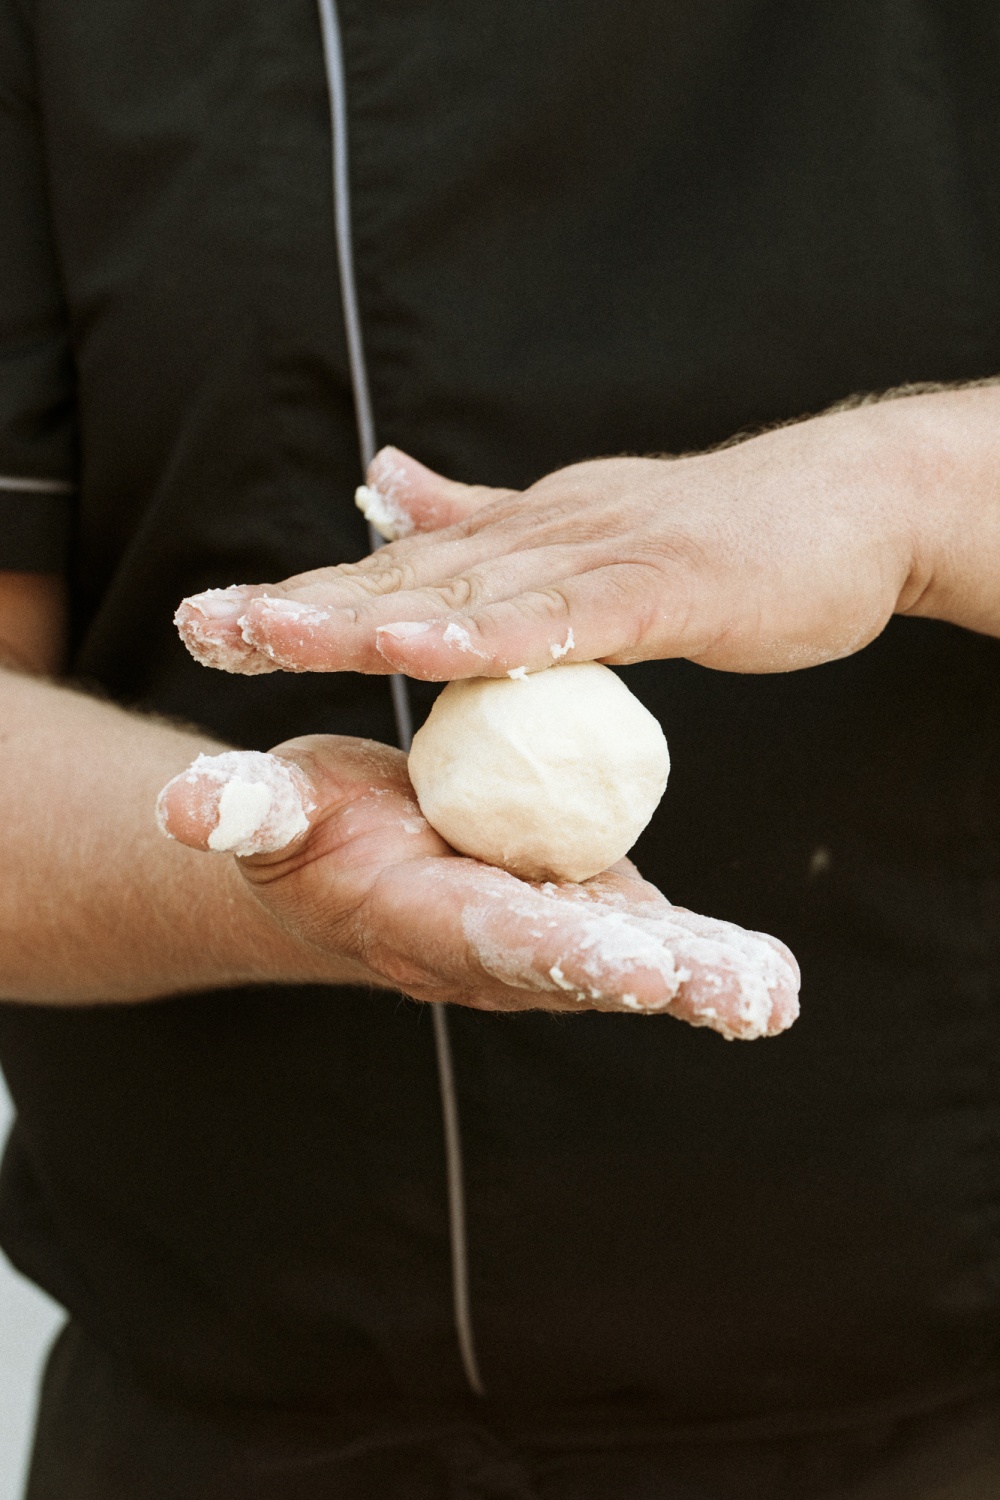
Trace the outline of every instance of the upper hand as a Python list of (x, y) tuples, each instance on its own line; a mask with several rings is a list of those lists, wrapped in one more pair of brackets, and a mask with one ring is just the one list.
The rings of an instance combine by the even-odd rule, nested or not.
[(917, 607), (927, 582), (913, 520), (919, 445), (899, 411), (915, 403), (898, 401), (805, 421), (713, 453), (683, 458), (616, 458), (580, 463), (547, 476), (523, 492), (467, 486), (443, 479), (394, 449), (382, 450), (368, 479), (390, 502), (390, 517), (403, 537), (356, 564), (316, 570), (275, 585), (251, 585), (186, 600), (177, 619), (187, 644), (203, 661), (232, 670), (396, 670), (427, 680), (502, 674), (515, 667), (541, 668), (558, 659), (620, 662), (682, 656), (714, 668), (760, 672), (802, 667), (855, 652), (880, 632), (893, 612)]
[[(535, 885), (455, 853), (427, 824), (416, 805), (401, 753), (371, 742), (316, 735), (289, 742), (268, 756), (246, 751), (202, 758), (163, 789), (159, 811), (165, 832), (196, 849), (219, 848), (220, 800), (232, 782), (271, 789), (244, 797), (244, 817), (229, 820), (241, 871), (271, 916), (340, 974), (345, 961), (362, 979), (424, 999), (481, 1008), (662, 1012), (743, 1040), (784, 1030), (797, 1016), (798, 969), (789, 951), (775, 939), (673, 907), (626, 862), (580, 886)], [(322, 962), (303, 977), (322, 979)]]

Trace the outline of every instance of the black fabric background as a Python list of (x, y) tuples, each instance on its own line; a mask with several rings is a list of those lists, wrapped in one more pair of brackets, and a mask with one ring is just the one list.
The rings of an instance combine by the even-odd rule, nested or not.
[[(806, 1421), (889, 1398), (920, 1403), (994, 1381), (998, 1322), (998, 643), (930, 622), (898, 621), (859, 657), (806, 673), (746, 679), (663, 662), (624, 674), (665, 725), (676, 770), (637, 859), (672, 899), (780, 935), (805, 971), (802, 1021), (782, 1040), (742, 1048), (662, 1019), (452, 1016), (468, 1173), (473, 1306), (483, 1375), (493, 1401), (614, 1435), (613, 1410), (641, 1422)], [(519, 485), (565, 462), (613, 451), (684, 451), (868, 388), (994, 374), (1000, 367), (999, 21), (993, 5), (899, 0), (791, 3), (465, 5), (344, 3), (359, 285), (380, 436), (456, 477)], [(38, 0), (32, 19), (48, 195), (77, 385), (82, 481), (72, 575), (76, 673), (122, 701), (195, 721), (247, 747), (318, 729), (393, 738), (385, 685), (347, 677), (231, 679), (196, 667), (169, 625), (183, 593), (359, 556), (364, 532), (350, 499), (358, 469), (336, 285), (329, 183), (329, 120), (312, 5), (151, 0), (140, 16), (118, 0)], [(465, 1401), (452, 1330), (442, 1149), (429, 1017), (409, 1002), (350, 991), (256, 991), (105, 1010), (1, 1009), (0, 1054), (21, 1113), (2, 1176), (3, 1244), (157, 1398), (247, 1410), (384, 1410), (398, 1402), (450, 1413)]]

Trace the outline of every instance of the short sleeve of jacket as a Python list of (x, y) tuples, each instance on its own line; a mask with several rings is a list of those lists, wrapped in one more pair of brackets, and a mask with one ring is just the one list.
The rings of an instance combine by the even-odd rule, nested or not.
[(74, 378), (64, 305), (50, 227), (43, 141), (35, 94), (34, 62), (29, 21), (17, 0), (0, 0), (0, 570), (50, 571), (65, 566), (72, 525), (76, 470)]

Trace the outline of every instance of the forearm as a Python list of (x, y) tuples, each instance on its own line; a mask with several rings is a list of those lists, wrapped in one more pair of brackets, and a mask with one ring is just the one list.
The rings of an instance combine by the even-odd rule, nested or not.
[(48, 1003), (127, 1001), (247, 982), (348, 981), (361, 973), (346, 961), (342, 966), (286, 933), (260, 905), (229, 856), (207, 857), (162, 837), (152, 812), (159, 788), (199, 753), (224, 749), (205, 736), (179, 730), (25, 675), (0, 669), (0, 815), (4, 829), (3, 876), (0, 886), (0, 998)]

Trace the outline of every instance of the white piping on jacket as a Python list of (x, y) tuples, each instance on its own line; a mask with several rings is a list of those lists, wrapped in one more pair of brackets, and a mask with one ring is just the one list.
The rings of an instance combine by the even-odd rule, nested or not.
[(0, 476), (0, 491), (44, 495), (67, 495), (76, 492), (76, 485), (68, 481), (53, 479), (42, 479), (11, 476)]
[[(362, 468), (366, 470), (376, 451), (376, 434), (358, 302), (352, 243), (346, 91), (342, 41), (336, 0), (317, 0), (319, 13), (331, 118), (334, 221), (341, 298)], [(471, 1314), (461, 1135), (447, 1009), (443, 1004), (431, 1004), (446, 1159), (453, 1307), (460, 1356), (467, 1382), (477, 1396), (485, 1395), (476, 1357)], [(395, 674), (390, 680), (400, 748), (408, 751), (412, 735), (412, 718), (405, 678)], [(369, 526), (369, 538), (373, 551), (383, 540)]]

